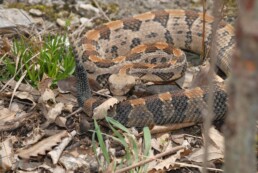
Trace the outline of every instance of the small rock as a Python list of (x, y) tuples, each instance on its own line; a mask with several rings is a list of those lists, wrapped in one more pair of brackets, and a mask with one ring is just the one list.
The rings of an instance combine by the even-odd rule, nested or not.
[(42, 2), (42, 0), (28, 0), (28, 3), (32, 5), (38, 4)]
[(90, 18), (95, 16), (99, 14), (99, 9), (95, 7), (90, 4), (78, 4), (77, 8), (76, 8), (79, 13), (83, 16), (89, 17)]
[(99, 9), (95, 7), (90, 4), (80, 4), (79, 7), (80, 8), (84, 10), (87, 10), (94, 11), (95, 13), (99, 13)]
[(59, 17), (56, 21), (58, 25), (62, 27), (66, 27), (66, 21), (65, 21), (61, 19)]
[(109, 77), (108, 81), (110, 89), (113, 95), (120, 96), (124, 95), (129, 92), (136, 83), (136, 78), (130, 75), (120, 73), (118, 74), (113, 74)]
[(90, 19), (83, 17), (81, 18), (80, 19), (80, 23), (85, 25), (87, 27), (92, 27), (93, 25), (93, 24)]
[(36, 9), (30, 9), (29, 12), (31, 14), (34, 16), (41, 17), (43, 14), (40, 10)]
[(61, 0), (52, 0), (52, 2), (51, 2), (55, 7), (57, 10), (62, 10), (63, 9), (65, 5), (65, 1)]

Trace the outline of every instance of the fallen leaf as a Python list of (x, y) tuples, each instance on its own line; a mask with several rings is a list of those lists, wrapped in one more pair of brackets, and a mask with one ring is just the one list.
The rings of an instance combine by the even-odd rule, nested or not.
[(39, 101), (37, 102), (45, 104), (53, 103), (57, 102), (55, 100), (55, 96), (54, 92), (50, 89), (46, 88), (48, 89), (45, 89), (45, 90), (39, 99)]
[(107, 116), (108, 110), (116, 104), (118, 104), (122, 99), (123, 101), (125, 97), (113, 97), (111, 98), (110, 98), (97, 107), (93, 110), (93, 118), (98, 120), (99, 119), (103, 119)]
[(1, 163), (1, 167), (6, 171), (11, 169), (14, 163), (13, 151), (12, 140), (11, 138), (7, 138), (7, 139), (2, 142), (1, 141), (0, 149)]
[(39, 90), (41, 94), (45, 92), (46, 89), (50, 89), (48, 88), (50, 87), (52, 83), (52, 79), (50, 78), (45, 74), (43, 74), (43, 79), (39, 82), (38, 87)]
[[(70, 153), (65, 152), (60, 158), (59, 161), (60, 164), (65, 168), (66, 172), (76, 172), (74, 171), (79, 169), (77, 168), (84, 168), (85, 173), (86, 172), (91, 172), (90, 169), (90, 162), (96, 162), (95, 158), (90, 156), (87, 154), (81, 154), (77, 156), (75, 156)], [(88, 161), (87, 157), (91, 157), (90, 158)], [(88, 168), (88, 171), (87, 170)]]
[[(217, 148), (212, 145), (211, 144), (208, 148), (208, 161), (219, 159), (225, 158), (224, 157), (224, 156), (222, 152)], [(204, 147), (201, 147), (201, 148), (194, 151), (187, 157), (190, 160), (196, 162), (203, 163), (204, 153)]]
[(61, 140), (63, 141), (51, 151), (47, 154), (52, 160), (53, 164), (57, 164), (58, 160), (62, 153), (65, 148), (76, 134), (76, 131), (71, 131), (73, 132), (67, 134), (69, 135)]
[(177, 150), (176, 154), (170, 156), (165, 159), (161, 160), (160, 161), (158, 164), (151, 168), (150, 166), (148, 172), (166, 171), (167, 171), (178, 168), (179, 166), (175, 164), (176, 160), (181, 159), (181, 153), (184, 152), (185, 149), (182, 149), (178, 151)]
[(76, 77), (72, 76), (62, 80), (59, 80), (57, 83), (58, 89), (60, 93), (67, 93), (71, 92), (75, 97), (77, 92), (76, 83), (76, 79), (77, 81)]
[(40, 130), (42, 129), (36, 128), (31, 131), (33, 132), (31, 132), (29, 137), (24, 140), (23, 145), (26, 146), (31, 145), (36, 143), (45, 135), (44, 131)]
[(225, 148), (224, 143), (224, 138), (219, 131), (214, 128), (214, 126), (212, 126), (209, 131), (209, 137), (211, 140), (211, 141), (214, 145), (216, 147), (223, 153), (224, 153), (224, 146)]
[(62, 131), (54, 135), (44, 139), (36, 144), (26, 149), (24, 149), (18, 152), (18, 156), (23, 159), (29, 159), (31, 157), (36, 157), (40, 155), (45, 155), (48, 151), (52, 150), (52, 148), (60, 143), (62, 139), (63, 138), (68, 136), (68, 132), (66, 131)]
[(63, 103), (57, 103), (55, 106), (48, 111), (46, 119), (47, 118), (50, 122), (54, 122), (57, 116), (60, 115), (63, 109), (64, 105)]
[(15, 96), (20, 99), (24, 100), (28, 100), (32, 102), (34, 106), (36, 104), (34, 99), (32, 95), (28, 92), (24, 92), (16, 91)]
[(15, 118), (16, 112), (10, 110), (6, 108), (0, 108), (0, 122), (3, 123), (7, 121), (10, 121)]
[[(32, 87), (31, 85), (27, 84), (21, 83), (18, 88), (19, 91), (22, 92), (26, 92), (32, 94), (30, 95), (38, 96), (40, 95), (39, 91)], [(9, 86), (10, 87), (13, 89), (15, 88), (16, 85), (17, 87), (17, 82), (13, 79), (12, 79), (6, 83), (5, 86)]]

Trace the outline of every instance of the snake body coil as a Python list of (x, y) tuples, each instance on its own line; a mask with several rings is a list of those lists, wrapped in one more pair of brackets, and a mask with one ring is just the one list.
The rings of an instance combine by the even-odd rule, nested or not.
[[(170, 65), (175, 65), (173, 60), (164, 59), (166, 65), (149, 65), (149, 61), (163, 61), (158, 59), (153, 58), (148, 61), (147, 65), (141, 64), (143, 55), (161, 50), (172, 54), (177, 56), (179, 54), (173, 51), (170, 46), (187, 50), (200, 54), (202, 50), (203, 22), (205, 22), (205, 39), (206, 49), (208, 49), (211, 41), (211, 28), (213, 21), (213, 17), (207, 15), (203, 20), (203, 14), (191, 11), (179, 10), (160, 10), (162, 11), (147, 12), (130, 18), (109, 22), (95, 29), (89, 31), (79, 39), (72, 40), (75, 53), (76, 53), (76, 63), (78, 98), (79, 105), (83, 107), (89, 114), (99, 103), (98, 99), (92, 99), (88, 82), (89, 77), (104, 85), (112, 74), (118, 73), (124, 68), (130, 66), (129, 74), (134, 73), (138, 78), (143, 79), (151, 76), (161, 81), (171, 80), (184, 71), (184, 64), (174, 70), (169, 69)], [(198, 122), (202, 121), (202, 111), (208, 108), (208, 87), (198, 87), (193, 89), (174, 92), (169, 92), (138, 99), (124, 101), (113, 106), (109, 111), (109, 115), (128, 127), (134, 126), (141, 127), (148, 125), (157, 124), (159, 125), (166, 124), (188, 122)], [(224, 22), (220, 22), (216, 35), (216, 51), (217, 60), (216, 64), (227, 76), (230, 72), (230, 63), (232, 54), (235, 44), (234, 30), (232, 26)], [(217, 84), (214, 88), (214, 98), (213, 107), (215, 119), (220, 119), (225, 116), (227, 109), (227, 93), (223, 84)], [(160, 42), (164, 45), (162, 46), (155, 44)], [(175, 63), (182, 63), (181, 59)]]

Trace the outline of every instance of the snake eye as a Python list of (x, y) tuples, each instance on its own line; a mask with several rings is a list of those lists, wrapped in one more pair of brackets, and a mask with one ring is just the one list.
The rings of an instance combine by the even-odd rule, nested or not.
[(164, 57), (162, 57), (161, 60), (162, 63), (166, 63), (167, 61), (168, 60)]

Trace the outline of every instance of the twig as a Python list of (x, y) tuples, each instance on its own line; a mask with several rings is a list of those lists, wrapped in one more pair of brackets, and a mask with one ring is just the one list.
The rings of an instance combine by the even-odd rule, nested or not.
[(68, 118), (69, 118), (74, 115), (82, 111), (83, 110), (81, 106), (80, 108), (79, 108), (70, 114), (65, 117)]
[[(206, 54), (205, 49), (205, 24), (206, 24), (205, 20), (204, 20), (203, 21), (203, 26), (202, 24), (203, 28), (202, 31), (203, 29), (202, 40), (202, 53), (201, 58), (202, 56), (202, 63), (205, 59)], [(203, 19), (204, 19), (205, 19), (206, 13), (206, 0), (201, 1), (203, 2)]]
[(100, 6), (98, 2), (95, 0), (93, 0), (93, 1), (98, 8), (102, 14), (106, 19), (107, 20), (110, 22), (111, 20), (106, 14)]
[(20, 84), (26, 75), (27, 74), (27, 70), (25, 70), (25, 71), (21, 77), (20, 78), (15, 87), (13, 91), (9, 105), (9, 109), (11, 106), (11, 104), (14, 97), (16, 91), (19, 87)]
[(113, 97), (107, 94), (103, 94), (98, 91), (96, 92), (97, 91), (92, 91), (94, 94), (105, 97), (110, 98), (111, 98)]
[[(184, 163), (180, 162), (171, 162), (171, 163), (186, 167), (190, 167), (195, 168), (202, 169), (203, 167), (191, 164)], [(222, 169), (210, 168), (206, 168), (209, 170), (214, 171), (223, 172), (223, 170)]]
[(214, 115), (213, 108), (214, 96), (214, 92), (213, 92), (215, 88), (214, 87), (213, 81), (215, 77), (215, 65), (217, 61), (216, 51), (217, 41), (216, 35), (218, 26), (221, 19), (220, 14), (221, 16), (220, 9), (222, 11), (221, 7), (224, 7), (220, 4), (222, 4), (222, 1), (220, 0), (214, 0), (213, 12), (214, 20), (212, 24), (211, 33), (211, 54), (210, 69), (208, 75), (210, 77), (208, 83), (209, 88), (208, 105), (208, 110), (207, 112), (203, 112), (204, 122), (204, 133), (203, 131), (205, 143), (204, 144), (204, 156), (203, 169), (203, 173), (207, 173), (208, 155), (208, 150), (209, 142), (208, 138), (209, 136), (209, 132), (213, 115)]
[(147, 159), (143, 161), (141, 161), (137, 163), (127, 167), (121, 169), (115, 172), (116, 173), (122, 173), (128, 171), (132, 169), (148, 163), (152, 161), (168, 155), (169, 155), (178, 151), (185, 148), (184, 146), (179, 146), (175, 147), (171, 149), (168, 151), (158, 154), (153, 157)]
[(25, 119), (28, 119), (30, 117), (34, 115), (34, 116), (38, 116), (38, 114), (34, 112), (29, 112), (31, 113), (27, 113), (20, 117), (18, 117), (14, 119), (13, 118), (11, 122), (7, 122), (0, 124), (0, 132), (4, 131), (8, 131), (13, 130), (19, 127), (24, 124)]

